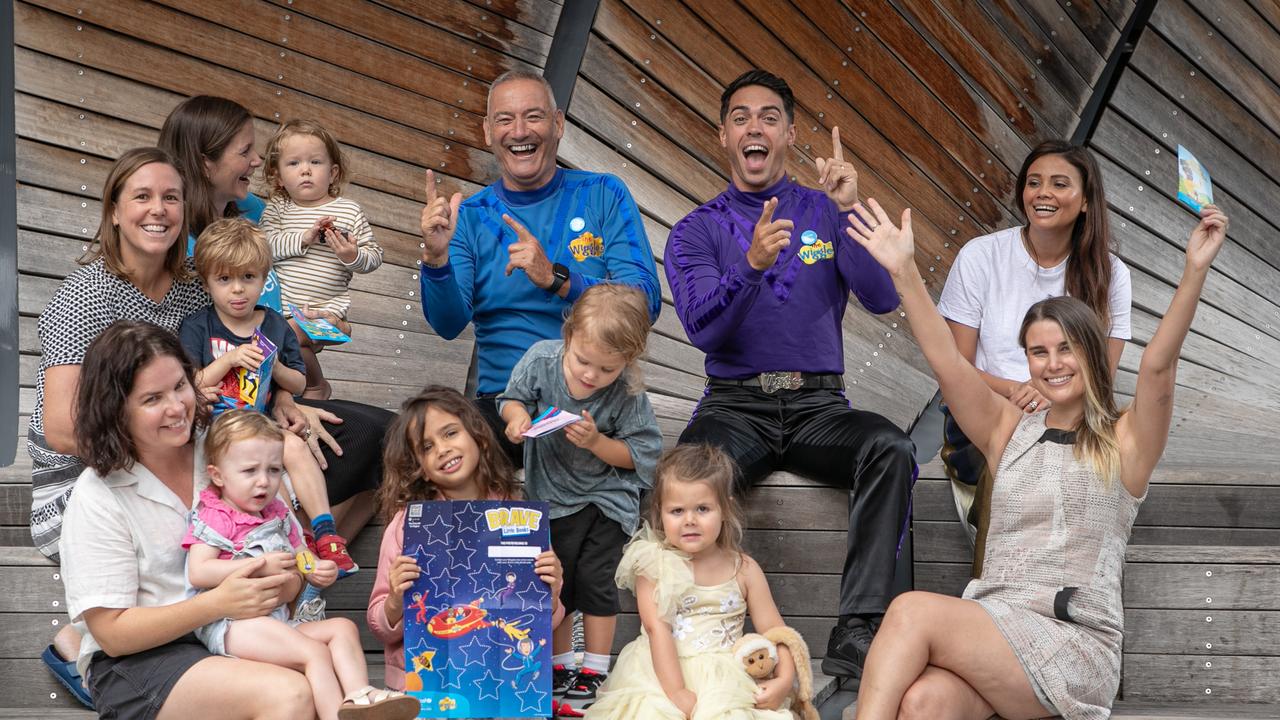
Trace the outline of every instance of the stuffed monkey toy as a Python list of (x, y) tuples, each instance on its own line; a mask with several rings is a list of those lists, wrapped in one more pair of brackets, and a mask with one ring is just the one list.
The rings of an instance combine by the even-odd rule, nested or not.
[(790, 709), (796, 720), (819, 720), (819, 714), (812, 702), (813, 696), (812, 672), (808, 648), (802, 637), (792, 627), (778, 626), (762, 634), (746, 634), (733, 645), (734, 657), (742, 662), (748, 675), (757, 681), (772, 677), (778, 660), (776, 646), (781, 643), (788, 648), (795, 663), (797, 682), (790, 695)]

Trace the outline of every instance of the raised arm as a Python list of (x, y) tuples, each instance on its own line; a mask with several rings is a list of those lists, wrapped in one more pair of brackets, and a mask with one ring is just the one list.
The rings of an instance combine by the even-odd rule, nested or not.
[[(778, 203), (774, 197), (764, 203), (748, 252), (735, 262), (722, 267), (717, 237), (713, 237), (712, 223), (701, 216), (691, 216), (677, 224), (670, 234), (665, 253), (665, 267), (677, 313), (691, 342), (706, 353), (716, 350), (732, 337), (749, 313), (762, 286), (764, 271), (773, 265), (780, 251), (789, 244), (793, 221), (772, 219)], [(725, 242), (737, 242), (732, 238), (726, 238)]]
[(889, 273), (899, 294), (913, 332), (939, 384), (944, 398), (964, 433), (982, 450), (989, 463), (997, 463), (1019, 418), (1020, 411), (987, 385), (973, 366), (960, 352), (946, 322), (938, 312), (915, 265), (913, 237), (909, 209), (903, 212), (901, 229), (895, 227), (879, 204), (872, 198), (865, 205), (858, 203), (850, 219), (848, 234), (865, 248)]
[(1210, 266), (1223, 244), (1229, 221), (1219, 208), (1208, 204), (1201, 211), (1201, 220), (1191, 233), (1187, 246), (1183, 275), (1169, 307), (1142, 355), (1132, 405), (1116, 426), (1121, 444), (1122, 482), (1132, 495), (1141, 496), (1146, 490), (1150, 475), (1165, 448), (1171, 422), (1178, 356), (1193, 319)]
[(454, 193), (449, 199), (438, 193), (433, 172), (429, 169), (426, 174), (426, 204), (421, 214), (420, 231), (424, 242), (420, 270), (420, 291), (424, 317), (430, 326), (445, 340), (455, 339), (472, 319), (472, 286), (474, 278), (474, 259), (462, 243), (452, 243), (456, 231), (461, 230), (465, 237), (466, 229), (459, 227), (461, 193)]

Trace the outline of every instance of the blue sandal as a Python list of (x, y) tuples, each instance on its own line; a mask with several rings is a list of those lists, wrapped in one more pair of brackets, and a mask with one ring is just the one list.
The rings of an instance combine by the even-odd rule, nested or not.
[(94, 709), (93, 702), (83, 683), (81, 676), (74, 661), (69, 662), (64, 660), (51, 644), (42, 653), (41, 658), (58, 681), (81, 703), (90, 710)]

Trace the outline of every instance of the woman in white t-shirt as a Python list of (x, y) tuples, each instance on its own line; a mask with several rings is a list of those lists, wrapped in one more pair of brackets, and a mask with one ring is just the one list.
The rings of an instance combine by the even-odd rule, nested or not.
[[(977, 368), (987, 385), (1027, 413), (1048, 409), (1048, 401), (1029, 384), (1027, 358), (1017, 339), (1026, 311), (1037, 301), (1066, 294), (1083, 301), (1096, 313), (1107, 332), (1109, 370), (1114, 377), (1125, 343), (1130, 337), (1131, 287), (1129, 269), (1114, 255), (1101, 173), (1093, 156), (1085, 148), (1060, 141), (1046, 141), (1030, 151), (1019, 172), (1017, 184), (1025, 224), (971, 240), (962, 247), (946, 281), (938, 307), (948, 323), (962, 354)], [(981, 575), (981, 537), (985, 528), (982, 499), (985, 458), (963, 435), (945, 407), (946, 419), (942, 456), (955, 491), (958, 511), (972, 539), (979, 538), (973, 575)]]
[(59, 546), (68, 612), (83, 634), (77, 664), (101, 716), (145, 720), (186, 717), (211, 711), (224, 718), (314, 718), (310, 689), (302, 673), (271, 664), (214, 656), (191, 634), (197, 628), (224, 617), (246, 618), (263, 616), (295, 597), (303, 584), (298, 573), (269, 567), (263, 559), (234, 573), (213, 589), (190, 598), (185, 577), (186, 555), (181, 544), (204, 465), (200, 445), (209, 412), (192, 386), (192, 366), (175, 334), (152, 323), (122, 320), (105, 329), (87, 348), (79, 377), (75, 431), (78, 452), (86, 467), (64, 512)]

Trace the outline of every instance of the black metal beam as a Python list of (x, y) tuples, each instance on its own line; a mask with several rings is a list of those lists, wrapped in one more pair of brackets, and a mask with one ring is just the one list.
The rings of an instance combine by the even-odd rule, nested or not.
[(567, 112), (572, 98), (573, 90), (585, 52), (592, 25), (599, 6), (599, 0), (565, 0), (561, 10), (544, 70), (544, 76), (552, 86), (558, 107)]
[(15, 88), (14, 61), (14, 0), (0, 0), (0, 47), (4, 55), (0, 62), (0, 466), (10, 466), (15, 458), (19, 407), (18, 374), (19, 356), (18, 331), (16, 184)]
[(1158, 0), (1138, 0), (1135, 10), (1130, 16), (1116, 44), (1113, 48), (1107, 63), (1081, 116), (1071, 140), (1072, 144), (1083, 145), (1091, 138), (1112, 95), (1137, 45), (1141, 35), (1148, 24)]

